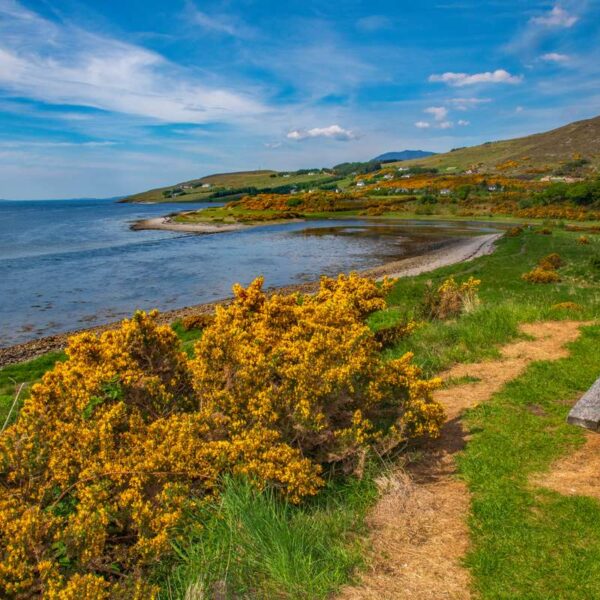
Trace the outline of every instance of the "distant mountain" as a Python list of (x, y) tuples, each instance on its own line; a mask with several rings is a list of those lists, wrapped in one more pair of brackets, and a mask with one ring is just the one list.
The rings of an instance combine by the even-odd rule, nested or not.
[(458, 148), (449, 152), (411, 161), (413, 165), (436, 168), (449, 171), (471, 169), (478, 172), (487, 173), (501, 172), (511, 175), (569, 174), (570, 173), (583, 175), (600, 171), (600, 116), (589, 119), (574, 122), (550, 131), (508, 140), (488, 142), (478, 146)]
[(388, 152), (380, 155), (371, 160), (381, 162), (400, 161), (424, 158), (435, 155), (436, 153), (427, 151), (417, 150), (403, 150), (405, 151)]

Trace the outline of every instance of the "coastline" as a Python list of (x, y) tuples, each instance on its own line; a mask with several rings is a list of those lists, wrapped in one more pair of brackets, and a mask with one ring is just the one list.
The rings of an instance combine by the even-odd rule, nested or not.
[(130, 229), (135, 231), (144, 230), (163, 230), (192, 233), (205, 234), (210, 234), (233, 231), (237, 231), (248, 227), (242, 224), (229, 224), (217, 225), (206, 223), (179, 223), (173, 222), (171, 216), (166, 216), (139, 220), (130, 225)]
[[(430, 251), (420, 255), (385, 263), (380, 266), (358, 271), (363, 275), (380, 281), (385, 277), (396, 278), (412, 276), (454, 264), (471, 260), (492, 253), (496, 242), (503, 234), (493, 234), (479, 235), (475, 237), (454, 239), (442, 244), (435, 245)], [(99, 333), (116, 327), (121, 320), (93, 327), (78, 329), (67, 332), (39, 338), (0, 349), (0, 368), (9, 365), (32, 359), (47, 353), (64, 349), (70, 336), (84, 332)], [(201, 304), (160, 312), (159, 319), (160, 323), (169, 323), (192, 314), (205, 314), (213, 312), (216, 306), (227, 304), (232, 298), (227, 298), (214, 302)], [(289, 285), (269, 289), (269, 293), (289, 293), (294, 292), (311, 293), (317, 290), (319, 283), (318, 279), (313, 282)], [(198, 231), (198, 233), (215, 233), (215, 231)]]

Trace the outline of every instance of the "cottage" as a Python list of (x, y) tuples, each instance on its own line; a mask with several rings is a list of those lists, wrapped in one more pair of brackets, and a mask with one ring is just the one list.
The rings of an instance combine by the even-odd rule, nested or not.
[(211, 187), (211, 184), (209, 183), (203, 183), (201, 187), (205, 189), (207, 189)]
[(383, 179), (385, 180), (389, 180), (393, 179), (394, 176), (393, 175), (388, 173), (389, 174), (384, 175)]
[(439, 193), (443, 196), (447, 196), (451, 195), (452, 192), (451, 189), (445, 188), (443, 189), (441, 189)]
[(492, 185), (488, 186), (488, 192), (493, 192), (498, 191), (498, 186), (494, 185)]
[(361, 180), (356, 183), (356, 187), (365, 187), (365, 182)]

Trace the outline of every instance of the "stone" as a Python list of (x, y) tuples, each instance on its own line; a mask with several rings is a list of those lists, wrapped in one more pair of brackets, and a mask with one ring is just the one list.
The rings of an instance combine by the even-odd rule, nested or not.
[(581, 398), (572, 408), (567, 418), (567, 422), (596, 432), (600, 431), (600, 378), (594, 384)]

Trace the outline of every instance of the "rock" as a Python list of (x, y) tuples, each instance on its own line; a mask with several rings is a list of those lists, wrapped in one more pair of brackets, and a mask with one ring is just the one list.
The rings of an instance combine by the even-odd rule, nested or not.
[(571, 410), (567, 418), (567, 422), (596, 432), (600, 431), (600, 378), (594, 384), (581, 398), (574, 406)]

